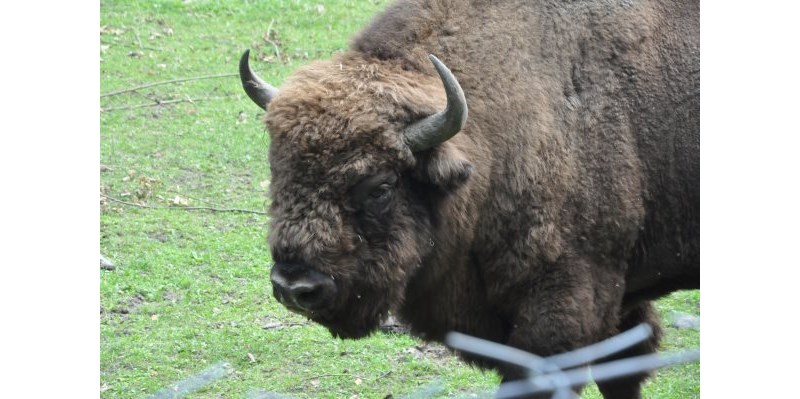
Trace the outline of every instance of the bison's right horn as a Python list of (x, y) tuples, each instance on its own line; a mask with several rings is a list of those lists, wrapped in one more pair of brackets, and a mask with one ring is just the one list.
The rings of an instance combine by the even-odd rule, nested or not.
[(404, 134), (406, 142), (413, 152), (426, 150), (448, 140), (461, 130), (466, 123), (468, 112), (465, 96), (461, 87), (453, 74), (440, 60), (433, 55), (428, 55), (443, 82), (447, 99), (447, 105), (444, 110), (413, 123), (406, 128)]
[(256, 103), (260, 107), (265, 110), (270, 101), (278, 94), (278, 89), (265, 82), (252, 71), (249, 65), (249, 48), (243, 54), (240, 60), (239, 67), (239, 74), (245, 91), (252, 101)]

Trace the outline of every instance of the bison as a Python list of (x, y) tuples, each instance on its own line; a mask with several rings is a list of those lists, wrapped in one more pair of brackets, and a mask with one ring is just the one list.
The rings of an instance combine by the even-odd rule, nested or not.
[[(482, 0), (400, 0), (390, 5), (354, 38), (348, 50), (298, 69), (278, 91), (252, 72), (246, 51), (240, 61), (241, 80), (248, 97), (267, 111), (266, 123), (271, 139), (269, 158), (271, 170), (269, 243), (274, 264), (270, 272), (274, 297), (287, 308), (326, 326), (335, 337), (358, 338), (372, 333), (390, 310), (407, 323), (414, 334), (427, 340), (442, 341), (448, 331), (457, 331), (548, 356), (599, 341), (644, 321), (659, 326), (651, 301), (675, 290), (699, 288), (699, 0), (486, 1)], [(645, 374), (598, 385), (605, 398), (638, 398)], [(497, 369), (506, 381), (523, 377), (522, 370), (462, 354), (468, 362)], [(619, 357), (656, 351), (659, 333)]]

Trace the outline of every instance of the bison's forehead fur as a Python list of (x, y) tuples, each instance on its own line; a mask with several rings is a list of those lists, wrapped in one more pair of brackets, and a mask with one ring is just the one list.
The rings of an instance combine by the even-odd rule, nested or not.
[(351, 54), (337, 56), (331, 60), (314, 63), (294, 73), (281, 88), (280, 93), (269, 105), (267, 123), (272, 141), (271, 162), (274, 173), (281, 175), (288, 172), (297, 183), (305, 177), (316, 182), (328, 180), (323, 176), (356, 176), (365, 174), (376, 168), (412, 166), (415, 159), (402, 138), (402, 129), (410, 123), (443, 108), (446, 102), (440, 79), (431, 76), (420, 79), (420, 74), (405, 71), (399, 63), (362, 58)]

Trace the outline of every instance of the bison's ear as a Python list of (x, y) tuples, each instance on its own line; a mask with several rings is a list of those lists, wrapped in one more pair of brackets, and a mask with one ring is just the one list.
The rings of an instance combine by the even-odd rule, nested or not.
[(445, 142), (428, 151), (416, 154), (418, 162), (417, 174), (419, 179), (447, 191), (455, 189), (461, 186), (469, 179), (474, 168), (473, 164), (469, 161), (463, 153), (450, 143)]

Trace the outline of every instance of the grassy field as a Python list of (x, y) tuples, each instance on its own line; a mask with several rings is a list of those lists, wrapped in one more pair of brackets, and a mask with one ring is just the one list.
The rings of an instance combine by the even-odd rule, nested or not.
[[(102, 398), (136, 398), (149, 396), (223, 361), (223, 377), (187, 397), (196, 398), (252, 398), (268, 391), (295, 397), (368, 398), (401, 397), (438, 381), (442, 397), (489, 390), (500, 381), (496, 374), (469, 368), (442, 349), (403, 335), (379, 333), (360, 341), (337, 341), (324, 329), (290, 313), (272, 299), (268, 274), (270, 259), (265, 242), (267, 219), (263, 213), (270, 176), (267, 160), (269, 138), (262, 124), (263, 113), (243, 94), (236, 74), (238, 57), (246, 47), (252, 49), (254, 69), (276, 86), (298, 65), (342, 51), (351, 35), (385, 5), (387, 1), (141, 1), (101, 0), (101, 64), (101, 251), (117, 265), (113, 270), (101, 270), (100, 365)], [(662, 371), (647, 385), (646, 398), (699, 398), (699, 363)], [(699, 315), (699, 292), (674, 294), (658, 303), (665, 317), (674, 311)], [(664, 350), (699, 347), (699, 331), (668, 328)], [(595, 388), (589, 387), (583, 397), (600, 398)]]

